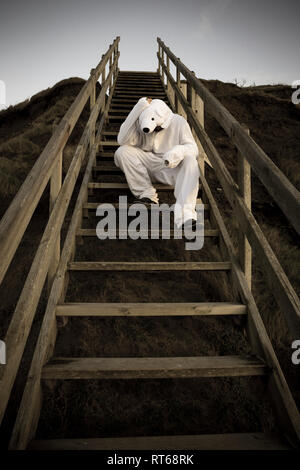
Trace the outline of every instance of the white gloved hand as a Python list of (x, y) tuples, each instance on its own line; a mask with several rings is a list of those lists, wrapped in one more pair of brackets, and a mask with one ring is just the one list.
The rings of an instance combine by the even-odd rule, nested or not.
[(163, 159), (165, 163), (165, 167), (168, 168), (174, 168), (183, 160), (184, 156), (178, 154), (178, 152), (177, 152), (172, 149), (171, 150), (167, 152), (164, 154)]

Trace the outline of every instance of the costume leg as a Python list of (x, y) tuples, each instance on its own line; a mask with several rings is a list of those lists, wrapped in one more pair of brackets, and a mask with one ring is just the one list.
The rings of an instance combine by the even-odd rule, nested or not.
[(151, 152), (146, 152), (137, 147), (129, 145), (121, 145), (116, 151), (114, 155), (114, 162), (125, 174), (127, 182), (132, 193), (139, 198), (147, 197), (155, 202), (158, 202), (158, 196), (156, 190), (153, 186), (148, 170), (151, 166), (152, 162), (151, 160), (153, 155)]
[(187, 219), (197, 219), (197, 213), (195, 209), (199, 187), (199, 179), (200, 173), (197, 160), (194, 156), (186, 156), (177, 167), (171, 169), (166, 168), (154, 173), (153, 178), (161, 183), (166, 184), (174, 185), (174, 193), (176, 201), (174, 213), (175, 222), (178, 227), (182, 225)]

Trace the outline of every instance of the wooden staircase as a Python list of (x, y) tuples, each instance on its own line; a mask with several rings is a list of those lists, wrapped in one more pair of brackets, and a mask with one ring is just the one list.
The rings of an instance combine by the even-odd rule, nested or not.
[[(20, 407), (10, 442), (11, 449), (101, 449), (280, 449), (297, 447), (299, 436), (299, 415), (255, 303), (245, 273), (240, 264), (212, 193), (202, 172), (198, 200), (204, 203), (205, 215), (205, 240), (210, 240), (217, 244), (222, 261), (167, 261), (161, 262), (76, 260), (76, 245), (81, 244), (85, 237), (96, 237), (94, 218), (96, 208), (102, 201), (101, 195), (103, 191), (130, 196), (127, 183), (121, 172), (113, 163), (113, 155), (118, 146), (116, 139), (120, 125), (139, 98), (145, 96), (162, 99), (176, 112), (179, 100), (172, 102), (172, 95), (169, 91), (170, 83), (165, 87), (161, 77), (161, 59), (158, 72), (146, 72), (120, 71), (115, 67), (111, 52), (107, 57), (115, 80), (109, 82), (111, 86), (107, 105), (102, 104), (97, 135), (91, 141), (89, 156), (82, 183), (62, 251), (51, 281), (48, 302)], [(281, 435), (270, 435), (262, 433), (250, 433), (178, 436), (119, 437), (111, 438), (39, 440), (34, 438), (42, 404), (42, 382), (46, 380), (153, 379), (174, 378), (178, 379), (197, 378), (241, 377), (262, 376), (269, 383), (270, 399), (277, 413)], [(252, 351), (252, 355), (237, 355), (186, 357), (57, 357), (53, 356), (59, 319), (65, 323), (69, 317), (108, 317), (136, 317), (227, 316), (243, 318)], [(164, 303), (69, 302), (65, 301), (69, 277), (74, 271), (95, 272), (146, 272), (207, 271), (225, 273), (232, 286), (235, 302), (172, 302), (172, 291)], [(161, 200), (165, 197), (172, 198), (172, 187), (156, 184)], [(117, 210), (122, 210), (114, 198), (111, 202)], [(114, 61), (118, 56), (117, 46), (114, 42)], [(96, 107), (94, 98), (91, 102), (91, 110)], [(103, 75), (103, 84), (108, 79)], [(205, 254), (205, 243), (202, 249)], [(162, 248), (165, 240), (161, 240)]]

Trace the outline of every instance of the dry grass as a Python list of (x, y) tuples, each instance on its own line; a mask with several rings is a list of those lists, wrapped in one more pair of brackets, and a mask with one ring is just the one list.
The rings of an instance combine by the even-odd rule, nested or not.
[[(39, 436), (64, 436), (81, 437), (86, 436), (196, 433), (277, 430), (273, 415), (265, 399), (265, 383), (259, 379), (207, 379), (203, 380), (125, 381), (46, 382), (45, 387), (45, 400), (39, 428)], [(55, 353), (62, 355), (102, 355), (107, 356), (130, 355), (157, 355), (230, 354), (249, 351), (243, 332), (243, 321), (230, 318), (188, 318), (132, 319), (72, 319), (59, 333)], [(84, 83), (79, 78), (61, 82), (51, 89), (43, 91), (31, 99), (0, 113), (0, 195), (4, 211), (51, 135), (53, 123), (61, 118)], [(249, 126), (251, 134), (295, 185), (299, 187), (299, 144), (300, 126), (299, 112), (290, 102), (289, 88), (282, 86), (249, 87), (241, 89), (234, 85), (215, 81), (204, 82), (239, 120)], [(136, 275), (116, 274), (72, 273), (67, 295), (67, 300), (96, 301), (222, 301), (234, 298), (225, 273), (197, 273), (185, 273)], [(214, 241), (207, 241), (204, 249), (198, 253), (185, 251), (181, 242), (160, 243), (155, 241), (147, 242), (102, 242), (89, 240), (84, 245), (77, 247), (76, 260), (143, 260), (147, 261), (196, 260), (221, 260)], [(253, 212), (296, 290), (300, 276), (300, 252), (295, 233), (261, 185), (257, 177), (252, 176)], [(268, 331), (296, 400), (300, 404), (300, 393), (296, 370), (290, 362), (290, 338), (284, 317), (284, 312), (280, 312), (260, 266), (260, 260), (254, 255), (253, 292)], [(38, 213), (31, 233), (16, 261), (22, 267), (16, 276), (9, 272), (10, 294), (2, 306), (6, 327), (24, 276), (24, 264), (28, 267), (32, 249), (40, 234), (38, 228), (39, 218)], [(210, 116), (206, 116), (206, 129), (219, 151), (233, 177), (236, 178), (236, 153), (224, 132)], [(236, 224), (232, 222), (231, 211), (212, 172), (208, 169), (207, 177), (223, 214), (226, 224), (235, 244), (237, 240)], [(87, 113), (83, 113), (82, 120), (72, 135), (64, 157), (64, 169), (66, 172)], [(22, 389), (20, 384), (15, 396), (17, 403)], [(111, 195), (102, 193), (103, 200), (110, 200)], [(91, 220), (83, 223), (95, 223)]]

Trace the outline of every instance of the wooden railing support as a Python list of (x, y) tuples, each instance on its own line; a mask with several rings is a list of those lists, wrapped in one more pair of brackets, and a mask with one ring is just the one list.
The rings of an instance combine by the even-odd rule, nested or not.
[[(240, 193), (244, 200), (246, 206), (251, 212), (251, 166), (240, 151), (238, 151), (238, 159), (237, 164), (238, 172), (238, 184), (240, 191)], [(252, 251), (251, 246), (246, 236), (243, 231), (239, 229), (238, 240), (238, 246), (239, 258), (241, 265), (243, 271), (250, 290), (251, 290), (252, 266)], [(250, 134), (249, 128), (245, 128), (246, 132)]]
[[(246, 205), (244, 199), (240, 195), (239, 187), (233, 180), (220, 155), (196, 117), (185, 96), (170, 73), (169, 78), (178, 100), (185, 110), (189, 121), (194, 128), (206, 154), (214, 169), (217, 177), (221, 184), (225, 195), (234, 211), (234, 216), (238, 221), (241, 230), (257, 253), (267, 280), (278, 303), (284, 314), (289, 328), (294, 338), (298, 338), (300, 331), (300, 300), (264, 235), (252, 213)], [(158, 37), (158, 42), (177, 68), (177, 78), (182, 73), (198, 95), (202, 98), (206, 107), (228, 134), (235, 145), (254, 170), (259, 178), (281, 208), (287, 217), (300, 232), (300, 218), (295, 216), (300, 213), (300, 193), (290, 182), (229, 112), (206, 88), (178, 58), (166, 46)], [(161, 61), (162, 70), (168, 75), (166, 67)]]
[[(93, 84), (91, 91), (90, 98), (90, 111), (91, 113), (93, 109), (96, 101), (96, 87), (97, 79), (95, 71), (95, 69), (91, 69), (90, 76), (92, 80)], [(95, 124), (94, 124), (91, 130), (90, 139), (90, 147), (91, 149), (95, 141)]]
[(105, 105), (105, 96), (112, 74), (117, 70), (119, 53), (114, 54), (114, 60), (110, 74), (102, 85), (101, 90), (91, 110), (89, 118), (62, 185), (61, 177), (63, 149), (89, 98), (93, 102), (92, 94), (95, 87), (95, 81), (100, 75), (109, 59), (110, 55), (114, 53), (120, 38), (118, 36), (95, 69), (94, 76), (89, 78), (57, 127), (45, 148), (24, 182), (2, 219), (0, 225), (0, 284), (19, 244), (24, 232), (49, 180), (50, 180), (50, 216), (40, 242), (10, 322), (5, 338), (7, 349), (7, 363), (0, 367), (0, 424), (3, 418), (32, 324), (44, 284), (48, 275), (49, 287), (57, 269), (60, 257), (60, 232), (75, 185), (87, 151), (90, 146), (90, 139), (100, 111)]
[[(53, 171), (50, 181), (50, 190), (49, 213), (51, 214), (56, 200), (60, 191), (62, 183), (62, 164), (63, 152), (61, 151), (58, 155), (56, 164)], [(60, 255), (60, 233), (58, 233), (54, 248), (52, 257), (49, 266), (47, 284), (48, 282), (48, 293), (50, 292), (53, 280), (59, 263)]]
[(299, 235), (300, 233), (300, 219), (299, 215), (300, 209), (300, 193), (277, 166), (273, 162), (267, 155), (245, 131), (241, 125), (210, 91), (204, 85), (201, 81), (194, 76), (191, 72), (170, 50), (158, 37), (158, 42), (163, 50), (170, 58), (174, 64), (195, 89), (204, 102), (207, 110), (220, 124), (236, 146), (242, 152), (256, 174), (293, 226)]

